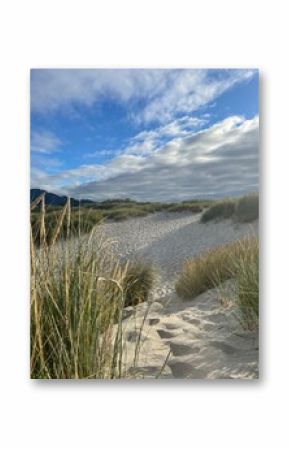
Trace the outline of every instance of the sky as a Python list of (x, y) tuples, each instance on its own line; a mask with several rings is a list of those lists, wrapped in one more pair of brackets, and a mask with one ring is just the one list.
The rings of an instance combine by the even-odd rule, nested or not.
[(40, 188), (48, 191), (81, 199), (104, 200), (110, 198), (129, 198), (140, 201), (180, 201), (197, 198), (218, 198), (241, 195), (258, 190), (259, 100), (259, 75), (256, 69), (39, 69), (32, 69), (31, 74), (31, 130), (30, 134), (31, 156), (31, 188)]

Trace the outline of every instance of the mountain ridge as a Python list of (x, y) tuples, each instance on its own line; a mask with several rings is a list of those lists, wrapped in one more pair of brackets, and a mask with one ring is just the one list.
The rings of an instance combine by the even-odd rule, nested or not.
[[(30, 190), (30, 202), (32, 202), (38, 197), (44, 193), (45, 195), (45, 201), (47, 205), (60, 206), (62, 206), (66, 204), (68, 197), (55, 194), (55, 193), (48, 192), (43, 189), (33, 188), (31, 189)], [(79, 200), (74, 198), (70, 198), (71, 200), (71, 206), (75, 207), (76, 206), (87, 204), (94, 204), (95, 202), (91, 200), (86, 199), (82, 200)]]

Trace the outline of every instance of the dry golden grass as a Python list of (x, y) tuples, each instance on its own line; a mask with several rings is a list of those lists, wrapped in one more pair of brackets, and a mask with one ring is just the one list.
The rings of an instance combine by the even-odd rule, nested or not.
[(256, 237), (242, 239), (233, 243), (217, 247), (202, 254), (197, 258), (186, 261), (176, 284), (176, 291), (178, 295), (185, 299), (191, 299), (206, 291), (219, 285), (229, 279), (235, 279), (237, 282), (237, 300), (241, 314), (241, 322), (247, 328), (251, 329), (256, 327), (258, 323), (259, 309), (259, 243)]

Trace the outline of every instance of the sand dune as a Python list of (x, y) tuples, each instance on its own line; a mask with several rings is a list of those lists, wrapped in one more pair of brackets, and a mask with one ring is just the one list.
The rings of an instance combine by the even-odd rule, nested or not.
[[(236, 305), (230, 301), (232, 284), (228, 282), (224, 287), (223, 292), (229, 300), (226, 306), (220, 303), (221, 291), (216, 289), (211, 290), (190, 301), (185, 301), (178, 298), (174, 290), (175, 281), (185, 259), (196, 255), (205, 250), (215, 246), (236, 240), (248, 234), (258, 233), (258, 224), (233, 224), (230, 220), (217, 223), (200, 224), (199, 220), (200, 216), (186, 213), (157, 213), (146, 217), (134, 219), (119, 223), (102, 224), (100, 231), (105, 238), (112, 239), (114, 251), (119, 257), (152, 261), (159, 268), (159, 279), (151, 297), (151, 303), (147, 318), (144, 323), (140, 341), (140, 354), (133, 373), (146, 378), (159, 376), (167, 378), (203, 378), (213, 379), (258, 378), (258, 333), (244, 331), (238, 322)], [(137, 330), (142, 324), (144, 313), (149, 304), (145, 303), (134, 308), (130, 307), (126, 309), (126, 316), (124, 320), (125, 358), (128, 366), (132, 363), (136, 341), (140, 336)], [(166, 359), (166, 365), (160, 375), (160, 370)]]

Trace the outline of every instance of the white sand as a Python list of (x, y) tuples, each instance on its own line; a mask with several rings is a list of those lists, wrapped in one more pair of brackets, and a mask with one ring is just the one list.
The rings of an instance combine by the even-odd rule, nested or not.
[[(174, 290), (175, 281), (185, 259), (196, 255), (205, 250), (240, 238), (246, 235), (258, 232), (258, 224), (233, 224), (230, 220), (214, 223), (203, 224), (199, 223), (200, 216), (187, 213), (158, 213), (142, 218), (132, 219), (127, 221), (102, 225), (100, 231), (105, 237), (114, 240), (114, 251), (121, 257), (152, 261), (160, 269), (160, 278), (153, 292), (151, 306), (142, 332), (140, 356), (135, 371), (142, 377), (148, 378), (157, 376), (170, 350), (170, 356), (160, 377), (173, 378), (207, 378), (211, 379), (238, 378), (258, 378), (258, 336), (256, 332), (247, 332), (242, 329), (237, 318), (237, 308), (232, 302), (226, 307), (220, 303), (221, 291), (211, 290), (190, 301), (183, 300), (177, 297)], [(124, 321), (125, 348), (127, 364), (130, 365), (134, 356), (135, 341), (138, 336), (136, 329), (141, 325), (144, 313), (148, 305), (144, 303), (136, 307), (127, 308), (127, 317)], [(231, 297), (231, 283), (227, 283), (227, 298)]]

